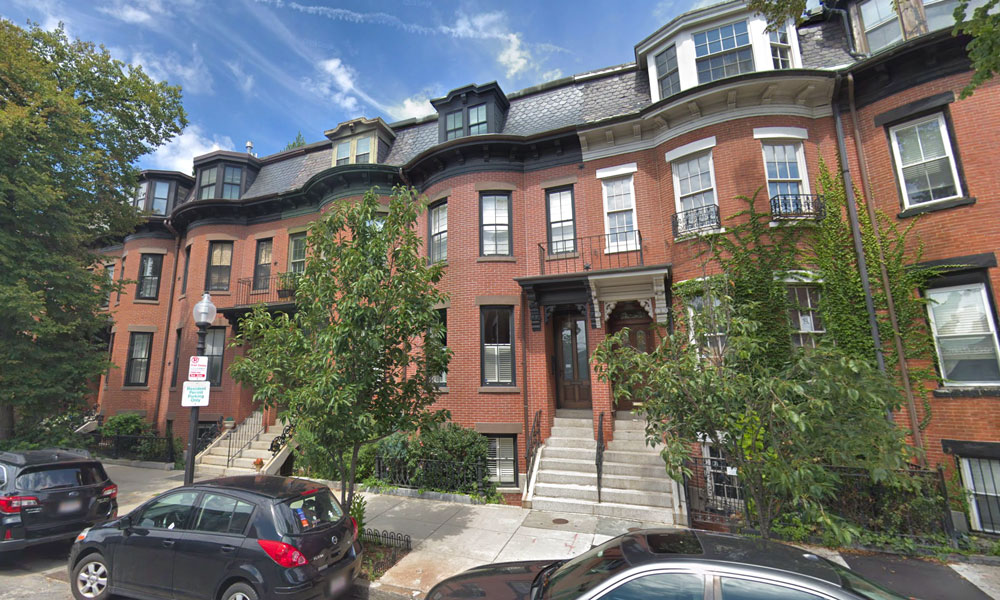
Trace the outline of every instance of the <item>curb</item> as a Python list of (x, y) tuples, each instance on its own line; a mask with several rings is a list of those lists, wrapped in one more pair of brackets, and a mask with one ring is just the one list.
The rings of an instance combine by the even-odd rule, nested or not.
[(174, 464), (162, 462), (107, 458), (95, 457), (103, 464), (134, 467), (161, 470), (175, 470)]
[(378, 581), (372, 582), (364, 580), (360, 580), (355, 582), (355, 584), (348, 597), (354, 600), (412, 600), (418, 597), (420, 593), (418, 590), (412, 590), (408, 589), (381, 583)]

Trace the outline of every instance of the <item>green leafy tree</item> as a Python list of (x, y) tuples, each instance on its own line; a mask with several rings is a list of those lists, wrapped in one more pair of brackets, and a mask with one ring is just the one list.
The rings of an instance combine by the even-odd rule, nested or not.
[[(1000, 70), (1000, 0), (987, 0), (970, 12), (968, 8), (971, 0), (960, 0), (953, 13), (956, 23), (952, 35), (967, 34), (971, 39), (966, 48), (974, 73), (970, 82), (961, 93), (962, 98), (969, 97), (980, 86), (994, 77)], [(777, 27), (789, 20), (799, 24), (806, 9), (806, 0), (748, 0), (747, 4), (750, 9), (758, 12), (766, 18), (770, 27)]]
[(62, 29), (46, 33), (35, 25), (26, 30), (0, 19), (0, 167), (0, 424), (0, 440), (9, 438), (15, 431), (15, 419), (24, 421), (23, 427), (82, 401), (91, 384), (108, 365), (102, 339), (108, 320), (99, 310), (111, 287), (92, 249), (129, 232), (139, 221), (128, 200), (134, 194), (137, 172), (132, 165), (141, 156), (180, 132), (186, 123), (179, 88), (155, 82), (140, 69), (113, 59), (107, 51), (81, 41), (69, 41)]
[(296, 137), (283, 148), (282, 151), (292, 150), (296, 148), (305, 146), (307, 143), (301, 132), (302, 131), (298, 131)]
[(394, 189), (385, 213), (373, 189), (358, 202), (337, 204), (328, 216), (314, 223), (309, 231), (306, 270), (297, 280), (295, 313), (269, 313), (260, 305), (240, 322), (240, 333), (233, 343), (244, 345), (244, 357), (236, 359), (230, 371), (235, 379), (254, 387), (256, 399), (280, 408), (295, 427), (295, 438), (310, 463), (332, 463), (341, 477), (342, 505), (352, 506), (359, 449), (398, 431), (410, 431), (444, 421), (447, 413), (429, 410), (438, 393), (431, 376), (445, 371), (451, 354), (441, 343), (444, 331), (435, 307), (447, 297), (435, 286), (442, 274), (442, 265), (428, 265), (415, 222), (423, 205), (412, 188), (398, 187)]

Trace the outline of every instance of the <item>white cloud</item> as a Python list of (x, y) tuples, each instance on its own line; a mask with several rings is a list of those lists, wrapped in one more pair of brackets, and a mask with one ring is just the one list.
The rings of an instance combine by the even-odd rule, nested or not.
[(319, 62), (319, 71), (315, 78), (305, 78), (302, 83), (303, 87), (324, 99), (332, 102), (345, 111), (352, 113), (356, 113), (360, 107), (357, 96), (366, 96), (355, 88), (355, 72), (338, 58), (331, 58)]
[(181, 134), (166, 144), (158, 148), (142, 162), (149, 168), (178, 171), (191, 174), (194, 157), (216, 150), (233, 150), (234, 146), (232, 139), (228, 136), (221, 136), (213, 134), (210, 138), (198, 124), (190, 124)]
[(39, 20), (42, 30), (51, 31), (57, 29), (61, 23), (69, 40), (73, 38), (70, 31), (70, 21), (67, 14), (66, 8), (57, 0), (15, 0), (15, 4), (26, 10), (34, 11), (39, 14)]
[(241, 90), (248, 96), (253, 95), (254, 85), (254, 75), (246, 73), (241, 62), (233, 61), (227, 61), (223, 64), (229, 69)]
[(196, 44), (192, 44), (192, 54), (190, 59), (184, 59), (173, 51), (161, 56), (150, 55), (139, 51), (133, 52), (131, 63), (142, 65), (143, 69), (154, 79), (175, 84), (179, 83), (185, 92), (193, 94), (211, 94), (213, 90), (213, 77), (204, 62)]
[(429, 101), (431, 94), (426, 91), (413, 96), (409, 97), (398, 103), (386, 107), (388, 115), (395, 120), (402, 120), (412, 118), (418, 118), (436, 113)]
[(97, 7), (97, 11), (129, 24), (135, 24), (150, 25), (163, 18), (172, 16), (171, 8), (175, 8), (181, 5), (191, 6), (192, 0), (174, 0), (168, 5), (161, 0), (111, 0), (107, 4)]

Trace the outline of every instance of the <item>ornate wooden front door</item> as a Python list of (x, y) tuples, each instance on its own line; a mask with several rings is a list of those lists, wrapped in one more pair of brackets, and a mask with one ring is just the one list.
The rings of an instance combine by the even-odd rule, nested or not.
[[(652, 327), (652, 320), (646, 311), (637, 302), (624, 302), (619, 304), (610, 317), (608, 324), (609, 334), (614, 334), (628, 327), (629, 331), (625, 343), (629, 346), (641, 352), (647, 353), (652, 351), (654, 347)], [(620, 399), (616, 401), (616, 410), (632, 410), (634, 405), (631, 399)]]
[(587, 348), (586, 318), (580, 313), (558, 315), (554, 318), (556, 351), (555, 356), (556, 365), (555, 369), (556, 381), (557, 407), (571, 409), (591, 409), (591, 389), (589, 359)]

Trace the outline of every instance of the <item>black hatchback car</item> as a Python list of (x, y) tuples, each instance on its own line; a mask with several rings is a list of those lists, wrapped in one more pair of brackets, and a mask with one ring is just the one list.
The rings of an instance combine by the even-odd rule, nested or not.
[(0, 553), (20, 550), (28, 546), (74, 538), (82, 529), (106, 522), (116, 517), (118, 488), (109, 478), (100, 462), (93, 459), (86, 450), (49, 449), (33, 451), (0, 452)]
[(69, 564), (71, 591), (76, 599), (103, 600), (114, 594), (146, 599), (209, 600), (256, 600), (260, 598), (285, 598), (292, 600), (335, 597), (348, 590), (360, 570), (362, 553), (355, 520), (345, 513), (329, 489), (306, 480), (268, 476), (236, 476), (204, 481), (163, 493), (115, 521), (81, 532), (71, 550)]

